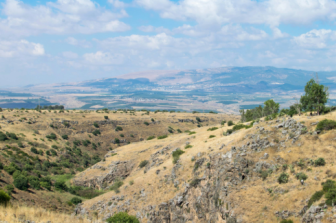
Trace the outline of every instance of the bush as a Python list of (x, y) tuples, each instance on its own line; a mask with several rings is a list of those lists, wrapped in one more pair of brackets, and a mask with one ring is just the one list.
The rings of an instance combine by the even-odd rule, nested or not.
[(14, 191), (15, 188), (14, 187), (12, 184), (9, 184), (5, 186), (6, 191), (8, 195), (11, 195)]
[(207, 129), (207, 131), (213, 131), (218, 129), (218, 127), (214, 127)]
[(280, 223), (295, 223), (293, 221), (289, 219), (287, 220), (288, 219), (283, 219), (283, 221), (282, 219)]
[(0, 141), (4, 141), (8, 140), (8, 137), (6, 136), (7, 135), (2, 132), (0, 132)]
[(163, 139), (169, 137), (166, 135), (161, 135), (163, 136), (158, 136), (157, 139)]
[(193, 146), (189, 144), (185, 146), (185, 149), (188, 149), (193, 147)]
[(278, 179), (279, 184), (286, 183), (288, 182), (289, 176), (287, 173), (281, 173)]
[(34, 147), (33, 146), (30, 150), (32, 153), (37, 154), (38, 154), (38, 150)]
[(94, 127), (99, 128), (98, 122), (97, 124), (96, 121), (93, 125)]
[(61, 191), (67, 191), (68, 188), (67, 187), (65, 183), (65, 181), (57, 180), (54, 185), (55, 189)]
[(327, 181), (322, 183), (323, 188), (323, 192), (325, 192), (325, 193), (332, 189), (336, 188), (336, 182), (332, 180), (327, 180)]
[(124, 134), (120, 134), (120, 137), (124, 137)]
[(302, 172), (296, 174), (296, 178), (301, 181), (301, 180), (305, 180), (309, 177), (307, 175)]
[(100, 130), (97, 129), (93, 131), (92, 134), (96, 136), (101, 134)]
[(319, 159), (315, 160), (314, 164), (316, 165), (314, 166), (324, 166), (326, 163), (324, 159), (325, 158), (317, 158)]
[(326, 130), (330, 130), (336, 128), (336, 121), (325, 119), (321, 121), (320, 121), (317, 126), (316, 129), (317, 130), (321, 130), (319, 131)]
[(134, 216), (128, 215), (128, 213), (126, 212), (120, 212), (116, 214), (106, 220), (106, 222), (111, 223), (140, 223), (138, 219)]
[(108, 117), (109, 116), (104, 116), (104, 120), (105, 118), (107, 121)]
[(269, 173), (267, 172), (269, 171), (264, 171), (264, 170), (260, 172), (260, 175), (263, 180), (265, 180), (267, 178)]
[(228, 121), (228, 126), (230, 126), (234, 125), (233, 121), (229, 120), (231, 121)]
[(13, 181), (14, 186), (20, 190), (27, 190), (29, 187), (28, 181), (27, 177), (23, 176), (24, 175), (19, 175), (18, 177), (14, 178), (14, 183)]
[(0, 205), (5, 206), (5, 208), (8, 204), (11, 198), (6, 192), (0, 189)]
[(76, 205), (80, 203), (82, 203), (82, 199), (81, 199), (77, 197), (73, 197), (70, 201), (72, 203)]
[(149, 140), (151, 140), (155, 138), (155, 136), (150, 136), (146, 139)]
[(222, 126), (225, 125), (226, 121), (224, 119), (221, 123)]
[(121, 179), (116, 179), (114, 183), (110, 188), (110, 189), (115, 191), (117, 194), (117, 192), (122, 185), (123, 185), (123, 181), (119, 180)]
[(181, 133), (183, 132), (179, 129), (177, 129), (178, 134), (179, 133)]
[(200, 182), (202, 181), (199, 179), (193, 179), (190, 184), (190, 186), (194, 187), (198, 187), (197, 186), (199, 183)]
[(18, 138), (15, 133), (7, 133), (7, 136), (11, 138), (11, 139), (18, 140)]
[(118, 144), (120, 143), (120, 140), (117, 138), (115, 138), (114, 142)]
[(69, 136), (68, 138), (68, 135), (62, 135), (62, 137), (64, 140), (68, 140)]
[(233, 127), (233, 131), (237, 131), (241, 129), (246, 128), (246, 125), (242, 124), (238, 124)]
[(123, 128), (119, 126), (118, 125), (115, 129), (115, 131), (123, 131)]
[(141, 168), (145, 167), (148, 163), (148, 161), (146, 160), (145, 160), (141, 161), (141, 163), (139, 165), (140, 169)]
[(147, 127), (149, 124), (149, 123), (145, 121), (144, 123)]
[(178, 149), (172, 153), (173, 159), (173, 163), (176, 164), (180, 157), (180, 154), (181, 156), (184, 152), (185, 154), (185, 152), (179, 149)]
[(54, 133), (50, 133), (52, 134), (46, 136), (46, 138), (53, 140), (57, 139), (57, 137)]
[(332, 206), (334, 204), (336, 204), (336, 189), (334, 188), (332, 189), (330, 189), (325, 195), (326, 200), (327, 198), (326, 203), (327, 205)]
[(209, 138), (213, 138), (217, 136), (214, 135), (210, 135)]
[(30, 187), (35, 188), (33, 189), (39, 190), (40, 188), (40, 183), (39, 178), (34, 176), (30, 176), (28, 179)]

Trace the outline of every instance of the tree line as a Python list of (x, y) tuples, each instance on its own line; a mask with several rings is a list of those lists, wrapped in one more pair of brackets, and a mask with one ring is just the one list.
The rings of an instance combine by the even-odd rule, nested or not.
[(282, 109), (280, 111), (280, 104), (271, 99), (264, 102), (263, 106), (261, 105), (252, 109), (241, 109), (240, 112), (241, 118), (241, 122), (246, 122), (258, 119), (265, 117), (266, 120), (274, 118), (278, 116), (288, 115), (292, 117), (294, 115), (301, 115), (301, 112), (308, 112), (313, 116), (313, 112), (317, 115), (324, 114), (336, 109), (336, 107), (329, 106), (329, 107), (326, 106), (329, 96), (329, 88), (319, 83), (318, 76), (308, 81), (304, 89), (305, 93), (301, 96), (300, 100), (298, 100), (292, 105), (288, 108)]

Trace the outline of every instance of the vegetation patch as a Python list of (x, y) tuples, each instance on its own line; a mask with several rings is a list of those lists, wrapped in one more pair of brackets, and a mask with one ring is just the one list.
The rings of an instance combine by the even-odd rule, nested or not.
[(163, 139), (169, 137), (166, 135), (161, 135), (163, 136), (158, 136), (157, 139)]
[(116, 214), (111, 217), (110, 217), (107, 219), (106, 220), (107, 223), (140, 223), (138, 219), (134, 216), (130, 215), (126, 212), (120, 212)]
[(189, 144), (185, 146), (185, 149), (188, 149), (193, 147), (193, 146)]
[(213, 138), (217, 136), (214, 135), (210, 135), (209, 138)]
[(279, 184), (288, 183), (289, 177), (289, 175), (288, 174), (284, 172), (285, 173), (281, 173), (278, 179)]
[(207, 131), (213, 131), (218, 129), (218, 127), (214, 127), (207, 129)]
[(317, 126), (316, 129), (316, 130), (320, 130), (320, 131), (324, 130), (328, 130), (335, 129), (336, 127), (336, 121), (332, 120), (325, 119), (321, 121), (320, 121)]
[(139, 167), (141, 168), (145, 167), (148, 163), (150, 161), (146, 160), (144, 160), (140, 162)]
[(149, 140), (151, 140), (155, 138), (155, 136), (150, 136), (146, 139)]
[(173, 158), (173, 162), (175, 165), (178, 161), (180, 157), (184, 152), (185, 154), (185, 152), (179, 149), (178, 149), (172, 153)]

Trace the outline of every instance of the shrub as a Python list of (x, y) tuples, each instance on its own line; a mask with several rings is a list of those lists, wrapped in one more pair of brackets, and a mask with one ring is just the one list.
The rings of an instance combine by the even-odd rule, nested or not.
[(198, 117), (196, 117), (196, 121), (199, 122), (201, 122), (201, 119)]
[(264, 171), (264, 170), (260, 172), (260, 175), (263, 180), (265, 180), (267, 178), (269, 173), (267, 172), (269, 171)]
[(96, 136), (101, 134), (100, 130), (97, 129), (93, 131), (92, 134)]
[(281, 173), (278, 179), (279, 184), (286, 183), (288, 182), (289, 176), (287, 173)]
[(233, 131), (237, 131), (241, 129), (248, 127), (247, 126), (243, 124), (238, 124), (233, 127)]
[(172, 154), (173, 158), (173, 163), (176, 164), (180, 157), (180, 154), (181, 156), (184, 152), (185, 154), (185, 152), (179, 149), (175, 150)]
[(134, 216), (130, 215), (129, 216), (127, 212), (120, 212), (116, 214), (111, 217), (110, 217), (105, 221), (108, 223), (140, 223), (138, 219)]
[(185, 149), (188, 149), (193, 147), (193, 146), (189, 144), (185, 146)]
[(132, 181), (129, 181), (129, 185), (133, 185), (134, 184), (134, 180), (130, 180)]
[(124, 134), (120, 134), (120, 137), (124, 137)]
[(296, 174), (296, 178), (299, 180), (305, 180), (309, 177), (307, 175), (302, 172)]
[(190, 184), (190, 186), (194, 187), (198, 187), (197, 186), (201, 180), (199, 179), (193, 179)]
[(68, 135), (62, 135), (62, 137), (64, 140), (68, 140), (69, 136), (68, 138)]
[(105, 118), (107, 121), (108, 117), (109, 116), (104, 116), (104, 120)]
[(214, 135), (210, 135), (209, 138), (213, 138), (217, 136)]
[(115, 138), (114, 142), (118, 144), (120, 143), (120, 140), (117, 138)]
[(145, 167), (148, 163), (148, 161), (146, 160), (145, 160), (141, 161), (141, 163), (139, 165), (140, 169), (141, 168)]
[(179, 129), (177, 129), (178, 134), (179, 133), (181, 133), (183, 132)]
[(169, 137), (166, 135), (161, 135), (163, 136), (158, 136), (157, 139), (163, 139)]
[(115, 129), (115, 131), (123, 131), (123, 128), (119, 126), (118, 125)]
[(231, 121), (228, 121), (228, 126), (230, 126), (234, 125), (233, 121), (229, 120)]
[(316, 129), (317, 130), (321, 130), (319, 131), (326, 130), (330, 130), (336, 128), (336, 121), (325, 119), (321, 121), (320, 121), (317, 126)]
[(15, 133), (7, 133), (7, 136), (11, 138), (11, 139), (18, 140), (18, 138)]
[(14, 182), (13, 183), (17, 189), (18, 188), (20, 190), (27, 190), (29, 187), (28, 181), (27, 177), (26, 177), (22, 175), (17, 176), (19, 177), (14, 178)]
[(59, 180), (57, 180), (54, 185), (55, 189), (61, 191), (67, 191), (68, 188), (67, 187), (65, 183), (65, 181)]
[(57, 137), (54, 133), (50, 133), (52, 134), (46, 136), (46, 138), (53, 140), (57, 139)]
[(144, 123), (147, 127), (149, 124), (149, 123), (145, 121)]
[(323, 188), (323, 192), (325, 192), (325, 193), (332, 189), (336, 188), (336, 182), (332, 180), (327, 180), (327, 181), (322, 183)]
[(8, 137), (6, 136), (7, 135), (2, 132), (0, 132), (0, 141), (4, 141), (8, 140)]
[(326, 200), (327, 198), (326, 203), (327, 205), (331, 206), (335, 204), (336, 204), (336, 189), (334, 188), (335, 189), (330, 189), (325, 195)]
[(151, 140), (155, 138), (155, 136), (150, 136), (146, 139), (149, 140)]
[(224, 119), (221, 123), (222, 126), (225, 125), (226, 121)]
[(72, 203), (76, 205), (80, 203), (82, 203), (82, 199), (81, 199), (77, 197), (73, 197), (70, 201)]
[(8, 204), (11, 198), (6, 192), (0, 189), (0, 205), (5, 206), (5, 208)]
[(196, 134), (196, 132), (192, 131), (188, 133), (190, 134), (188, 135)]
[(5, 186), (6, 191), (8, 195), (11, 195), (14, 191), (15, 188), (14, 187), (12, 184), (9, 184)]
[(233, 129), (227, 129), (227, 132), (226, 132), (228, 135), (233, 133)]
[(119, 180), (121, 179), (116, 179), (112, 186), (111, 185), (110, 189), (115, 191), (117, 194), (117, 192), (122, 185), (123, 185), (123, 181)]
[(37, 154), (38, 154), (38, 150), (34, 147), (33, 146), (30, 150), (32, 153)]
[(28, 179), (30, 187), (35, 188), (33, 189), (39, 190), (40, 188), (40, 183), (39, 178), (34, 176), (30, 176)]
[(314, 164), (316, 165), (314, 166), (324, 166), (326, 163), (324, 159), (325, 158), (317, 158), (319, 159), (315, 160)]
[(213, 131), (218, 129), (218, 127), (214, 127), (207, 129), (207, 131)]
[(54, 145), (50, 146), (52, 147), (52, 149), (58, 150), (58, 146)]
[(98, 122), (97, 124), (96, 121), (93, 125), (94, 127), (99, 128)]
[(288, 219), (283, 219), (283, 221), (282, 219), (280, 223), (295, 223), (293, 221), (289, 219), (287, 220)]

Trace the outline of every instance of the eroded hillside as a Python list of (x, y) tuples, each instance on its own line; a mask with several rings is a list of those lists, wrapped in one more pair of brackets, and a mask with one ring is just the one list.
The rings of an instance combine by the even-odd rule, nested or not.
[(205, 127), (190, 130), (191, 132), (170, 136), (166, 138), (134, 143), (118, 148), (114, 156), (109, 153), (105, 156), (105, 160), (76, 175), (72, 182), (78, 185), (84, 185), (96, 188), (111, 188), (111, 191), (78, 205), (75, 212), (79, 216), (90, 216), (90, 218), (103, 220), (120, 211), (126, 211), (138, 217), (141, 222), (277, 222), (283, 219), (291, 219), (295, 222), (334, 222), (334, 209), (325, 204), (326, 200), (324, 196), (315, 200), (310, 200), (314, 192), (322, 190), (322, 182), (336, 177), (335, 160), (335, 130), (315, 132), (316, 124), (323, 119), (336, 119), (336, 112), (321, 116), (309, 116), (281, 117), (274, 120), (254, 123), (252, 128), (239, 130), (227, 136), (222, 136), (230, 127), (217, 125), (218, 129)]
[[(89, 111), (60, 111), (10, 110), (5, 109), (0, 114), (0, 164), (1, 178), (0, 187), (11, 194), (13, 204), (32, 206), (40, 206), (48, 209), (71, 212), (74, 207), (69, 201), (76, 196), (84, 200), (106, 192), (101, 188), (91, 189), (85, 186), (73, 188), (69, 181), (72, 177), (102, 160), (107, 153), (119, 158), (119, 152), (123, 151), (124, 145), (136, 145), (137, 142), (160, 136), (167, 135), (169, 139), (174, 135), (178, 135), (187, 130), (201, 126), (213, 125), (219, 123), (223, 120), (237, 120), (237, 116), (211, 114), (135, 112)], [(18, 177), (24, 182), (17, 187), (13, 179)], [(61, 181), (65, 184), (56, 184)], [(23, 176), (23, 180), (18, 176)]]

